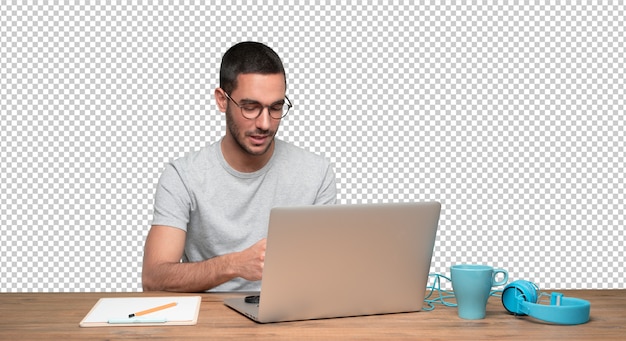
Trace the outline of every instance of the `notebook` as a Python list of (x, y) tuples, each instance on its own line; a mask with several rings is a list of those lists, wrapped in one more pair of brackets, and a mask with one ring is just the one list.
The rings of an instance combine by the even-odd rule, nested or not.
[(426, 288), (441, 206), (437, 201), (416, 203), (337, 205), (275, 208), (271, 210), (268, 229), (266, 254), (259, 303), (247, 303), (244, 296), (225, 299), (223, 303), (259, 323), (329, 318), (419, 311), (422, 307)]
[(176, 325), (195, 325), (197, 322), (199, 310), (201, 302), (201, 296), (180, 296), (162, 297), (114, 297), (100, 298), (98, 301), (78, 325), (82, 327), (132, 326)]

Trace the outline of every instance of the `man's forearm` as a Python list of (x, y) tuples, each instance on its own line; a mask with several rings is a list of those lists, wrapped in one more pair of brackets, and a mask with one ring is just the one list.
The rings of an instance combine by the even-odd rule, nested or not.
[(235, 254), (228, 254), (200, 262), (186, 263), (164, 263), (144, 266), (142, 275), (143, 291), (162, 291), (185, 292), (200, 292), (208, 290), (237, 277), (236, 271), (232, 265)]

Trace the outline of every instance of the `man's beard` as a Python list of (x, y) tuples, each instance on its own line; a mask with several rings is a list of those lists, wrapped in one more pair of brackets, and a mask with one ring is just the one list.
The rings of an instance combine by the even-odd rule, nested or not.
[(227, 105), (226, 116), (227, 128), (235, 141), (240, 148), (245, 152), (250, 155), (256, 156), (265, 155), (272, 146), (274, 142), (276, 131), (262, 130), (257, 130), (251, 133), (244, 134), (244, 138), (249, 135), (252, 134), (267, 135), (271, 136), (271, 140), (264, 150), (260, 151), (255, 151), (250, 148), (246, 146), (240, 135), (241, 132), (239, 127), (233, 118), (233, 114), (231, 110), (231, 106)]

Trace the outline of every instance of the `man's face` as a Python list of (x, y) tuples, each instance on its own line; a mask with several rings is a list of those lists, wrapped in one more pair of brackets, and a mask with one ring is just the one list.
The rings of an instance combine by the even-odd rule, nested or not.
[[(253, 156), (261, 156), (267, 153), (270, 149), (281, 120), (271, 118), (267, 108), (264, 108), (260, 116), (254, 119), (246, 119), (241, 113), (241, 109), (231, 101), (228, 101), (226, 111), (226, 119), (228, 132), (244, 153)], [(237, 79), (237, 86), (230, 95), (232, 99), (240, 105), (253, 104), (257, 103), (265, 107), (285, 99), (285, 82), (283, 74), (240, 74)]]

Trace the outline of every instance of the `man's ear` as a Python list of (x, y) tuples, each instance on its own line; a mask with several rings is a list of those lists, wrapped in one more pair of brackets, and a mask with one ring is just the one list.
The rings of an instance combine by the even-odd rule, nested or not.
[(222, 112), (226, 112), (227, 105), (228, 99), (225, 94), (223, 89), (219, 88), (216, 88), (214, 94), (217, 106), (221, 113)]

